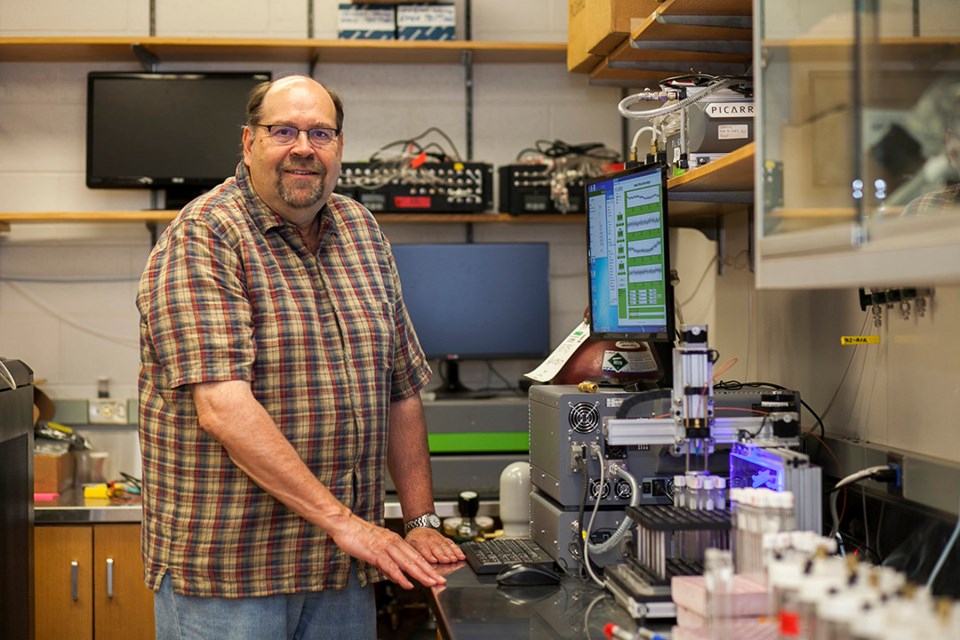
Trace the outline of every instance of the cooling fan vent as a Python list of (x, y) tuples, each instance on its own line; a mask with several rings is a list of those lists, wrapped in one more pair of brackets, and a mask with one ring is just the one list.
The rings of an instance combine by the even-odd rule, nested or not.
[(590, 433), (594, 431), (600, 426), (601, 418), (599, 410), (596, 403), (586, 402), (579, 402), (570, 406), (568, 418), (569, 423), (573, 430), (579, 433), (584, 434)]

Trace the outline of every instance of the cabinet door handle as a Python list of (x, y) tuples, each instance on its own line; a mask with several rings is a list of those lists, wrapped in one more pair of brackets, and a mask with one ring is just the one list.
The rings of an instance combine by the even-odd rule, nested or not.
[(71, 597), (73, 601), (77, 601), (79, 599), (78, 586), (78, 581), (79, 565), (78, 561), (71, 561)]
[(113, 570), (114, 562), (113, 558), (106, 558), (106, 594), (108, 598), (112, 598), (114, 594), (113, 591)]

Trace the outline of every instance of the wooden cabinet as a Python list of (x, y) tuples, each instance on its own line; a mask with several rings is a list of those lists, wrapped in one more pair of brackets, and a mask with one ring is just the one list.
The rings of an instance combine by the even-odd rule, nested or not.
[(35, 550), (36, 640), (120, 640), (152, 640), (155, 636), (153, 593), (143, 583), (143, 567), (140, 551), (140, 524), (103, 524), (99, 525), (35, 526)]

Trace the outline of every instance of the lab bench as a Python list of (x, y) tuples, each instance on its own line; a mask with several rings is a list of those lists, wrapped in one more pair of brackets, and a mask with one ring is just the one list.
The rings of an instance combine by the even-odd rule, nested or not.
[[(465, 563), (445, 568), (447, 584), (430, 589), (430, 603), (437, 620), (439, 637), (445, 640), (488, 640), (492, 638), (534, 638), (541, 640), (580, 638), (604, 638), (604, 626), (612, 622), (630, 633), (636, 633), (637, 624), (610, 594), (589, 581), (573, 577), (563, 578), (559, 584), (544, 586), (498, 586), (495, 575), (478, 575)], [(669, 630), (667, 621), (653, 623), (653, 631)]]

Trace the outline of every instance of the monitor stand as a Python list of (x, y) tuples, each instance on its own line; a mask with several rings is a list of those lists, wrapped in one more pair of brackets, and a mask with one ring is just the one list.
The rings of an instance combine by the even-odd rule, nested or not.
[(168, 210), (179, 211), (191, 201), (197, 197), (210, 190), (210, 187), (191, 185), (165, 186), (165, 192), (164, 209)]
[(495, 393), (488, 391), (475, 391), (470, 389), (463, 384), (460, 379), (459, 366), (459, 360), (447, 359), (439, 362), (441, 376), (443, 381), (443, 385), (434, 390), (436, 399), (441, 400), (447, 399), (451, 400), (460, 399), (486, 399), (496, 397)]

